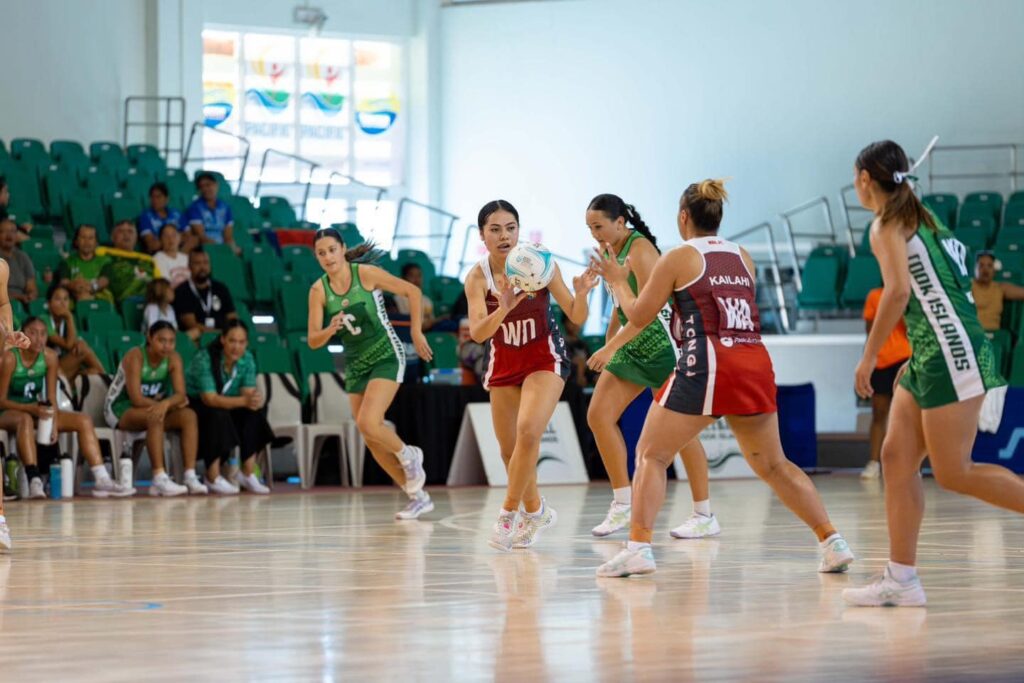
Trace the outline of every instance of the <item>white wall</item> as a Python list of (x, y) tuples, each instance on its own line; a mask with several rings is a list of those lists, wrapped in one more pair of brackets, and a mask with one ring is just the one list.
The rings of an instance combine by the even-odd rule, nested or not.
[(126, 96), (146, 94), (147, 82), (146, 25), (147, 3), (136, 0), (1, 0), (0, 11), (5, 59), (0, 74), (0, 137), (6, 142), (15, 137), (36, 137), (46, 141), (63, 138), (91, 141), (100, 139), (121, 140), (122, 103)]
[(587, 237), (583, 222), (586, 203), (598, 192), (614, 192), (635, 203), (659, 236), (674, 244), (676, 201), (687, 183), (708, 176), (732, 176), (724, 234), (751, 226), (817, 194), (833, 194), (850, 180), (854, 156), (868, 141), (891, 136), (916, 155), (934, 132), (950, 143), (1024, 141), (1024, 89), (1022, 85), (1024, 4), (1018, 0), (989, 0), (983, 3), (954, 0), (863, 0), (854, 4), (813, 0), (569, 0), (449, 8), (442, 11), (442, 186), (446, 205), (472, 222), (480, 205), (498, 196), (511, 200), (521, 211), (524, 228), (543, 228), (545, 241), (554, 251), (576, 256)]

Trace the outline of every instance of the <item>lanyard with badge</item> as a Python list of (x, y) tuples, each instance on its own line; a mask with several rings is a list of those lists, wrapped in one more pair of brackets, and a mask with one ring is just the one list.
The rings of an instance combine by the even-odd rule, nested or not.
[(205, 318), (204, 327), (211, 329), (216, 329), (216, 321), (212, 314), (213, 308), (212, 282), (207, 288), (205, 303), (201, 297), (194, 283), (190, 278), (189, 283), (190, 289), (195, 296), (204, 314)]
[(227, 392), (235, 379), (237, 375), (238, 371), (238, 365), (240, 361), (236, 361), (232, 369), (231, 375), (227, 379), (221, 388), (219, 392), (223, 395), (227, 395)]

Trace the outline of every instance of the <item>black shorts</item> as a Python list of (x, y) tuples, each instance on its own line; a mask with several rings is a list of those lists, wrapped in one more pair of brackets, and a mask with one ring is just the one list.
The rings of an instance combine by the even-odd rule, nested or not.
[(887, 367), (874, 370), (870, 378), (870, 384), (875, 394), (887, 396), (892, 396), (894, 393), (894, 385), (900, 370), (903, 366), (905, 362), (900, 362)]

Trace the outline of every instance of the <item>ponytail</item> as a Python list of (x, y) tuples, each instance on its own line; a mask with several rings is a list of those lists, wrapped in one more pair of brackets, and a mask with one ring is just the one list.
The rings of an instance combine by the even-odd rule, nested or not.
[(634, 205), (625, 203), (623, 199), (613, 194), (602, 194), (595, 197), (588, 206), (588, 210), (600, 211), (612, 221), (622, 218), (631, 228), (651, 242), (651, 243), (660, 254), (655, 237), (636, 209)]
[(698, 183), (693, 183), (687, 187), (680, 199), (679, 208), (688, 212), (691, 220), (696, 228), (703, 232), (716, 234), (720, 226), (724, 210), (724, 203), (729, 197), (724, 185), (727, 179), (706, 179)]
[(864, 148), (857, 157), (856, 164), (857, 171), (867, 171), (869, 175), (888, 196), (880, 215), (883, 224), (893, 222), (908, 227), (916, 228), (922, 224), (932, 231), (937, 231), (938, 225), (934, 216), (923, 204), (914, 193), (912, 182), (915, 178), (908, 173), (913, 169), (903, 149), (890, 139), (873, 143)]
[[(382, 258), (385, 252), (377, 247), (375, 243), (371, 241), (361, 243), (357, 246), (346, 249), (345, 257), (346, 261), (365, 264), (370, 264), (374, 263)], [(314, 244), (321, 239), (333, 239), (342, 245), (347, 247), (341, 234), (335, 227), (329, 227), (317, 230), (314, 237)]]

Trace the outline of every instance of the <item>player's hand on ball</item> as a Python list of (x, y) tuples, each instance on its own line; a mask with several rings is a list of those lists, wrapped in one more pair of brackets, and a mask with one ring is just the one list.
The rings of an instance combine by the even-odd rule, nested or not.
[(501, 311), (506, 314), (515, 308), (522, 301), (527, 297), (527, 292), (521, 292), (517, 295), (509, 283), (502, 289), (498, 297), (498, 304)]
[(604, 278), (609, 284), (626, 283), (630, 272), (628, 256), (623, 265), (619, 265), (617, 260), (609, 244), (605, 243), (603, 253), (591, 257), (590, 270)]
[(433, 357), (433, 353), (426, 338), (419, 330), (412, 333), (412, 340), (418, 356), (423, 360), (427, 362), (431, 361)]
[(596, 372), (602, 372), (611, 359), (615, 352), (610, 351), (609, 347), (605, 346), (593, 354), (587, 361), (587, 366), (592, 370)]

